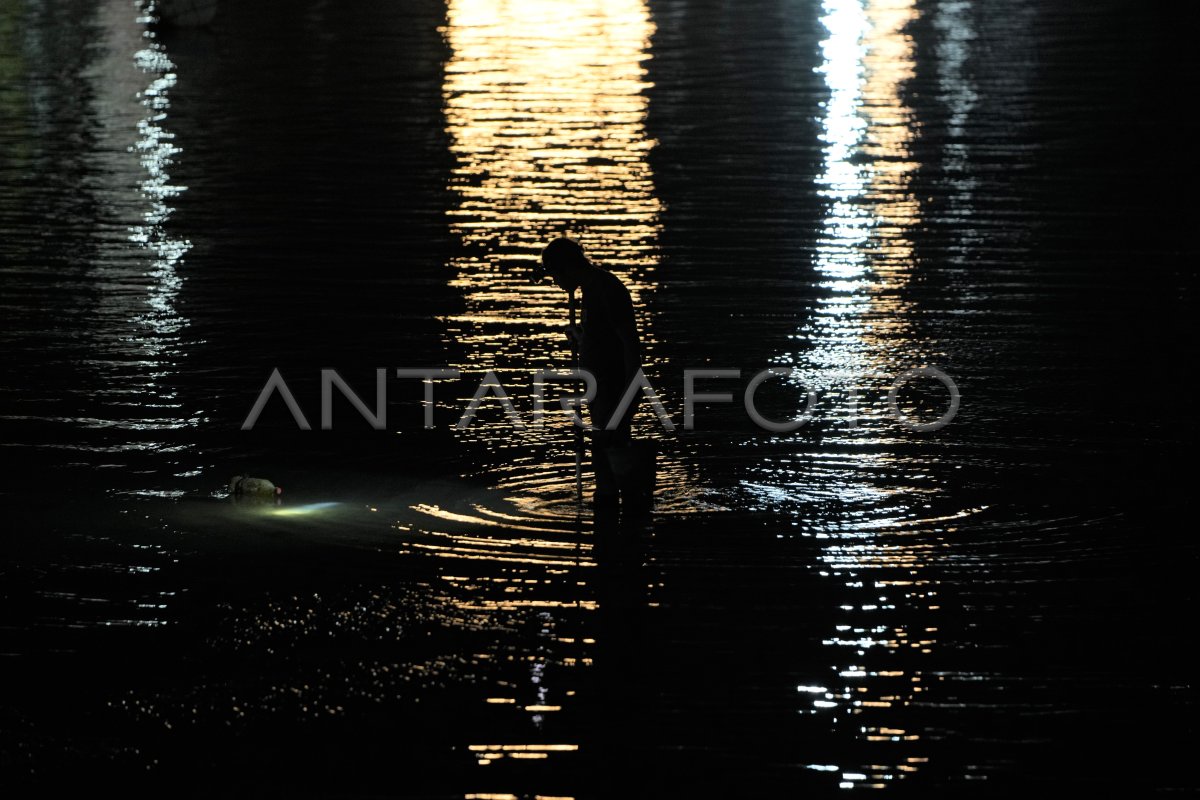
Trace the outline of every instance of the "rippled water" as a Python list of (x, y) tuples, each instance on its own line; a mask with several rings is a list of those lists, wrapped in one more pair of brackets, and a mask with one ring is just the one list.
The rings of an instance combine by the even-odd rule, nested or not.
[[(1184, 653), (1195, 551), (1185, 529), (1194, 421), (1163, 378), (1184, 371), (1196, 249), (1187, 236), (1192, 149), (1164, 142), (1188, 100), (1183, 39), (1162, 13), (1113, 3), (838, 0), (726, 4), (675, 0), (419, 0), (386, 8), (324, 2), (223, 4), (211, 28), (167, 30), (130, 2), (0, 2), (0, 272), (4, 277), (0, 417), (7, 468), (0, 765), (15, 784), (76, 775), (217, 788), (237, 778), (237, 791), (465, 797), (705, 796), (868, 789), (953, 795), (1024, 787), (1193, 789), (1191, 671)], [(568, 367), (564, 297), (529, 271), (545, 241), (566, 231), (627, 283), (637, 304), (648, 375), (674, 419), (668, 431), (645, 408), (634, 427), (659, 448), (655, 517), (608, 556), (575, 492), (574, 435), (563, 413), (519, 427), (491, 401), (465, 430), (454, 423), (490, 369), (528, 420), (534, 372)], [(896, 423), (886, 397), (897, 375), (927, 365), (943, 370), (962, 394), (957, 416), (941, 430), (920, 432)], [(374, 414), (377, 370), (385, 369), (387, 424), (377, 431), (340, 397), (322, 431), (321, 369), (335, 369)], [(786, 420), (816, 391), (808, 424), (772, 434), (749, 423), (739, 401), (752, 375), (770, 366), (789, 370), (759, 388), (763, 412)], [(223, 502), (225, 481), (247, 470), (285, 486), (283, 506), (245, 509)], [(697, 405), (695, 430), (683, 428), (683, 369), (740, 370), (739, 378), (698, 378), (700, 391), (731, 392), (734, 403)], [(947, 409), (946, 389), (925, 375), (898, 392), (898, 410), (927, 423)], [(252, 431), (240, 429), (274, 368), (288, 381), (311, 431), (273, 399)], [(463, 377), (436, 381), (435, 428), (422, 427), (422, 383), (391, 376), (396, 368), (457, 368)]]

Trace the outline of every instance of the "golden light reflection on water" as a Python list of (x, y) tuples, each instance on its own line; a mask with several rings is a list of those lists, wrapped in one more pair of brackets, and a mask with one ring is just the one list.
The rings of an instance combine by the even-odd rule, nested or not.
[[(464, 377), (496, 370), (519, 408), (535, 369), (571, 367), (564, 331), (568, 299), (557, 287), (532, 281), (531, 268), (549, 240), (567, 233), (580, 240), (590, 257), (622, 278), (634, 300), (647, 363), (654, 363), (655, 341), (647, 300), (654, 291), (660, 209), (647, 156), (654, 143), (645, 132), (648, 46), (653, 27), (644, 0), (521, 0), (450, 0), (444, 34), (451, 51), (443, 86), (446, 129), (457, 164), (449, 186), (457, 201), (449, 213), (451, 228), (463, 245), (449, 265), (449, 284), (462, 293), (464, 311), (443, 319)], [(456, 434), (498, 456), (481, 497), (412, 504), (413, 522), (404, 528), (406, 551), (441, 561), (450, 602), (464, 616), (523, 618), (536, 627), (532, 649), (502, 655), (523, 673), (480, 701), (493, 713), (517, 715), (513, 729), (541, 728), (547, 718), (570, 706), (575, 693), (571, 671), (591, 665), (594, 640), (577, 634), (583, 618), (594, 618), (599, 606), (585, 577), (595, 565), (580, 509), (575, 505), (573, 433), (564, 415), (539, 429), (516, 430), (508, 418), (481, 412), (473, 425)], [(469, 746), (481, 768), (503, 761), (540, 763), (580, 749), (578, 744), (497, 743)]]
[[(534, 283), (530, 272), (544, 245), (565, 233), (579, 239), (590, 257), (619, 276), (632, 293), (649, 373), (656, 361), (654, 322), (648, 300), (655, 290), (660, 206), (647, 156), (654, 144), (644, 128), (648, 104), (646, 67), (653, 24), (644, 0), (523, 0), (519, 2), (451, 0), (443, 33), (451, 50), (443, 90), (446, 127), (456, 162), (449, 187), (458, 199), (449, 213), (451, 229), (462, 242), (461, 253), (452, 259), (450, 285), (463, 293), (464, 312), (445, 318), (448, 336), (462, 355), (456, 366), (468, 377), (494, 369), (511, 388), (515, 405), (526, 410), (534, 370), (543, 368), (566, 369), (572, 367), (565, 337), (567, 297), (547, 281)], [(511, 493), (512, 515), (527, 518), (549, 502), (573, 502), (573, 434), (564, 415), (556, 413), (546, 427), (520, 429), (485, 406), (473, 425), (455, 435), (483, 444), (503, 462), (490, 468)], [(675, 496), (687, 494), (683, 467), (666, 457), (658, 468)], [(659, 430), (641, 417), (634, 423), (650, 434)]]
[(463, 370), (529, 369), (531, 354), (553, 353), (563, 368), (568, 360), (560, 329), (565, 319), (565, 295), (548, 284), (532, 285), (528, 269), (550, 238), (569, 232), (581, 240), (591, 256), (622, 277), (642, 312), (639, 327), (652, 351), (651, 322), (644, 312), (646, 295), (652, 291), (659, 206), (646, 156), (654, 143), (646, 135), (645, 59), (653, 27), (643, 0), (525, 0), (507, 3), (488, 0), (451, 0), (445, 34), (452, 51), (444, 85), (446, 126), (457, 162), (451, 187), (459, 198), (450, 221), (469, 253), (455, 260), (453, 285), (463, 291), (467, 311), (448, 320), (451, 335), (465, 350)]

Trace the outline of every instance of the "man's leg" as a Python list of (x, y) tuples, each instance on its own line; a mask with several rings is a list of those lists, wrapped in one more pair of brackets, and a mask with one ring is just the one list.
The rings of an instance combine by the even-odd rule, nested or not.
[(653, 505), (653, 495), (655, 479), (654, 468), (654, 449), (651, 442), (638, 442), (633, 440), (631, 430), (633, 417), (642, 398), (637, 396), (607, 440), (609, 466), (620, 494), (621, 514), (624, 522), (638, 519), (649, 515)]
[(608, 449), (618, 442), (617, 431), (610, 431), (605, 428), (619, 400), (619, 396), (613, 397), (612, 391), (601, 391), (591, 405), (591, 417), (594, 428), (591, 435), (592, 447), (592, 457), (596, 488), (594, 498), (594, 502), (607, 501), (616, 502), (618, 495), (618, 485), (608, 457)]
[(621, 387), (614, 381), (598, 382), (600, 387), (592, 407), (592, 423), (599, 429), (593, 432), (593, 459), (595, 464), (597, 495), (625, 495), (631, 461), (631, 424), (640, 398), (635, 398), (613, 429), (609, 430), (608, 425), (623, 395), (625, 387)]

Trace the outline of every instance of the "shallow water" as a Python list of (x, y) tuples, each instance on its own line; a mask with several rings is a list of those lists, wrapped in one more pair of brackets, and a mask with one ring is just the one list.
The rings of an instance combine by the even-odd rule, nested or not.
[[(1117, 4), (882, 0), (738, 3), (422, 0), (386, 9), (322, 2), (225, 4), (211, 29), (164, 31), (129, 3), (0, 3), (0, 269), (4, 278), (0, 404), (5, 481), (3, 771), (17, 783), (80, 775), (209, 790), (239, 775), (236, 791), (488, 797), (679, 796), (860, 789), (953, 794), (1024, 787), (1193, 789), (1191, 671), (1184, 659), (1195, 549), (1182, 526), (1193, 420), (1162, 379), (1182, 370), (1196, 246), (1186, 238), (1191, 151), (1163, 144), (1185, 101), (1182, 39), (1165, 18)], [(465, 430), (453, 427), (486, 372), (494, 369), (527, 423), (534, 372), (569, 367), (562, 293), (530, 281), (530, 266), (546, 240), (568, 230), (628, 284), (637, 304), (648, 375), (674, 419), (671, 432), (644, 408), (636, 427), (659, 447), (656, 511), (621, 567), (599, 552), (590, 513), (576, 502), (574, 435), (563, 413), (520, 429), (491, 402)], [(962, 394), (957, 416), (943, 429), (917, 433), (892, 419), (886, 393), (897, 375), (924, 365), (940, 368)], [(796, 370), (760, 388), (763, 411), (784, 420), (815, 390), (811, 422), (775, 435), (750, 424), (739, 400), (751, 376), (769, 366)], [(377, 431), (340, 397), (322, 431), (320, 370), (335, 369), (374, 412), (376, 370), (386, 369), (387, 424)], [(732, 392), (735, 403), (698, 405), (695, 430), (683, 429), (683, 369), (740, 369), (739, 379), (699, 379), (700, 390)], [(246, 471), (284, 486), (282, 507), (237, 508), (223, 500), (228, 477)], [(250, 431), (240, 430), (271, 371), (279, 368), (313, 429), (304, 432), (276, 398)], [(925, 376), (899, 394), (899, 409), (926, 423), (947, 410), (945, 388)], [(458, 368), (463, 378), (436, 382), (435, 428), (422, 428), (421, 384), (394, 369)], [(1131, 738), (1155, 750), (1153, 762), (1137, 759)]]

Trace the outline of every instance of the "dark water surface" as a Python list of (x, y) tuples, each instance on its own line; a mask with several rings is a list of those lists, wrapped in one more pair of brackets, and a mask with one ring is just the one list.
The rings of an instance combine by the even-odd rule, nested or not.
[[(0, 763), (5, 786), (78, 779), (191, 793), (495, 798), (761, 796), (871, 789), (956, 796), (1028, 788), (1194, 790), (1193, 634), (1195, 547), (1188, 532), (1195, 417), (1179, 387), (1192, 362), (1194, 149), (1174, 138), (1192, 91), (1180, 26), (1154, 7), (1120, 2), (533, 0), (224, 3), (211, 28), (165, 31), (127, 1), (0, 0), (0, 274), (3, 280), (0, 440), (5, 466)], [(678, 429), (666, 432), (645, 409), (636, 424), (660, 449), (655, 518), (634, 536), (642, 557), (620, 569), (594, 556), (592, 516), (575, 503), (573, 434), (563, 414), (520, 430), (491, 403), (466, 430), (452, 427), (486, 371), (495, 370), (524, 414), (535, 369), (569, 367), (563, 294), (530, 281), (529, 263), (548, 239), (569, 229), (632, 289), (651, 377)], [(809, 388), (819, 392), (811, 423), (779, 435), (752, 426), (739, 404), (698, 406), (696, 430), (683, 430), (683, 369), (741, 369), (743, 378), (698, 380), (701, 390), (734, 393), (766, 366), (796, 369), (761, 388), (763, 410), (787, 418)], [(389, 377), (386, 430), (376, 431), (339, 395), (322, 431), (320, 369), (335, 369), (373, 410), (378, 368), (457, 367), (464, 379), (437, 383), (436, 428), (423, 430), (420, 382)], [(887, 387), (904, 370), (932, 365), (953, 378), (962, 404), (948, 427), (916, 433), (888, 416)], [(286, 487), (282, 508), (243, 509), (223, 502), (225, 481), (245, 471)], [(268, 376), (278, 367), (314, 430), (302, 432), (276, 397), (251, 432), (240, 429)], [(946, 390), (921, 377), (899, 394), (900, 409), (928, 423), (946, 409)]]

